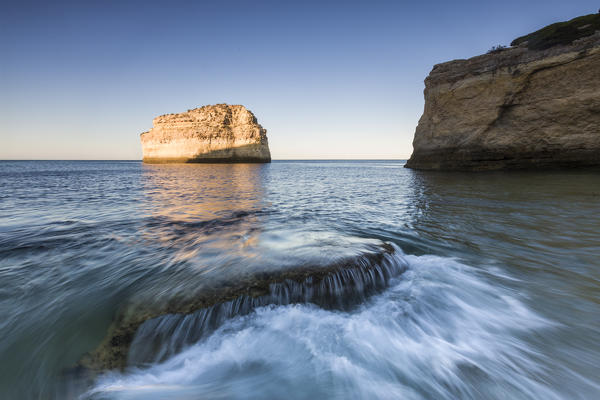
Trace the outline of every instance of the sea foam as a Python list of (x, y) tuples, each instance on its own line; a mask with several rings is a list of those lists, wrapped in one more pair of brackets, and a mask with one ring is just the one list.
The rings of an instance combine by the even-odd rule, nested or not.
[(131, 368), (123, 373), (108, 373), (98, 379), (95, 387), (83, 397), (89, 398), (144, 399), (164, 398), (185, 399), (196, 396), (211, 398), (391, 398), (417, 399), (422, 398), (560, 398), (544, 382), (550, 379), (548, 372), (540, 369), (534, 352), (523, 338), (537, 330), (550, 328), (551, 324), (526, 307), (517, 294), (496, 283), (501, 277), (486, 276), (479, 270), (452, 259), (434, 256), (402, 256), (408, 263), (408, 269), (390, 282), (390, 289), (371, 297), (350, 311), (327, 310), (312, 304), (268, 305), (230, 319), (208, 336), (162, 362), (153, 364), (147, 368)]

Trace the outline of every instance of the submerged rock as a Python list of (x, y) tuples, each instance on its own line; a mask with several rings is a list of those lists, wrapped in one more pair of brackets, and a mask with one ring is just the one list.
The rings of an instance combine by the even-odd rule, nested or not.
[(345, 310), (361, 302), (367, 297), (386, 288), (392, 278), (401, 274), (407, 269), (407, 263), (399, 253), (399, 249), (389, 244), (384, 244), (374, 251), (322, 266), (304, 265), (284, 270), (252, 273), (232, 282), (224, 282), (217, 286), (181, 297), (177, 295), (168, 301), (158, 304), (144, 301), (125, 305), (117, 315), (104, 339), (97, 349), (83, 357), (78, 366), (88, 371), (97, 372), (108, 369), (123, 369), (127, 366), (139, 366), (150, 362), (161, 361), (209, 334), (230, 318), (247, 314), (258, 307), (269, 305), (282, 305), (302, 303), (312, 303), (324, 308)]
[(265, 129), (258, 123), (254, 114), (241, 105), (218, 104), (206, 106), (182, 113), (162, 115), (153, 120), (153, 128), (149, 131), (141, 134), (143, 161), (147, 163), (218, 163), (251, 162), (261, 163), (270, 162), (271, 158)]
[[(569, 21), (574, 24), (580, 23), (585, 25), (568, 30), (569, 23), (563, 23), (559, 29), (545, 29), (518, 40), (517, 47), (506, 49), (500, 48), (492, 52), (466, 60), (458, 60), (436, 65), (425, 81), (425, 108), (416, 130), (413, 143), (414, 151), (405, 167), (434, 170), (440, 169), (481, 170), (495, 169), (586, 166), (600, 164), (600, 32), (589, 35), (589, 18)], [(581, 33), (572, 37), (571, 30)]]

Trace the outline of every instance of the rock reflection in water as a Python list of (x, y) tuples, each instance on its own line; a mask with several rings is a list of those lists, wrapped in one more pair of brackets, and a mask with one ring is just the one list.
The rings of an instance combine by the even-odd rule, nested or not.
[(229, 280), (244, 272), (245, 261), (255, 259), (258, 255), (264, 208), (264, 181), (267, 166), (254, 164), (217, 164), (199, 165), (179, 164), (175, 165), (143, 165), (142, 181), (143, 195), (142, 201), (143, 223), (140, 237), (146, 246), (154, 248), (156, 267), (162, 271), (163, 279), (156, 279), (148, 282), (144, 290), (138, 290), (129, 303), (142, 304), (147, 308), (152, 304), (160, 308), (175, 298), (185, 298), (193, 296), (204, 289), (217, 285), (217, 281)]
[(266, 166), (253, 164), (221, 164), (199, 165), (181, 164), (177, 165), (143, 165), (144, 211), (148, 216), (143, 236), (150, 240), (155, 240), (175, 251), (171, 258), (170, 264), (186, 263), (195, 269), (206, 269), (215, 264), (214, 258), (224, 257), (226, 252), (229, 257), (234, 256), (253, 257), (261, 228), (260, 215), (264, 207), (264, 189), (263, 182)]

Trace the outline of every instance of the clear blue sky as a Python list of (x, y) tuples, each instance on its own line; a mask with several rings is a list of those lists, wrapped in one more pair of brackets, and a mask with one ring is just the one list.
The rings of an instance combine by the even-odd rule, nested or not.
[(411, 154), (413, 133), (423, 108), (423, 81), (434, 64), (458, 58), (466, 58), (486, 52), (492, 45), (509, 44), (512, 39), (555, 22), (598, 11), (599, 1), (536, 0), (532, 1), (336, 1), (212, 1), (203, 2), (51, 1), (37, 2), (17, 1), (3, 5), (0, 17), (0, 159), (141, 159), (140, 133), (150, 128), (154, 116), (222, 102), (246, 105), (267, 129), (273, 158), (406, 158)]

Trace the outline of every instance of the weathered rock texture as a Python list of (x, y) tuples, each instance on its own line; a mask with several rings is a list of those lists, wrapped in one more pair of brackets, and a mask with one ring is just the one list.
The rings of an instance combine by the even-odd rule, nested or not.
[(414, 151), (406, 167), (418, 169), (451, 169), (474, 170), (600, 165), (600, 31), (590, 36), (576, 40), (567, 45), (560, 45), (538, 51), (528, 49), (526, 42), (517, 47), (493, 52), (466, 60), (458, 60), (436, 65), (425, 81), (425, 108), (416, 130), (413, 143)]
[(183, 113), (162, 115), (153, 120), (153, 128), (149, 131), (141, 134), (143, 161), (147, 163), (176, 163), (199, 162), (213, 163), (220, 162), (270, 162), (271, 158), (265, 129), (258, 123), (255, 116), (243, 106), (237, 105), (218, 104), (190, 110)]

